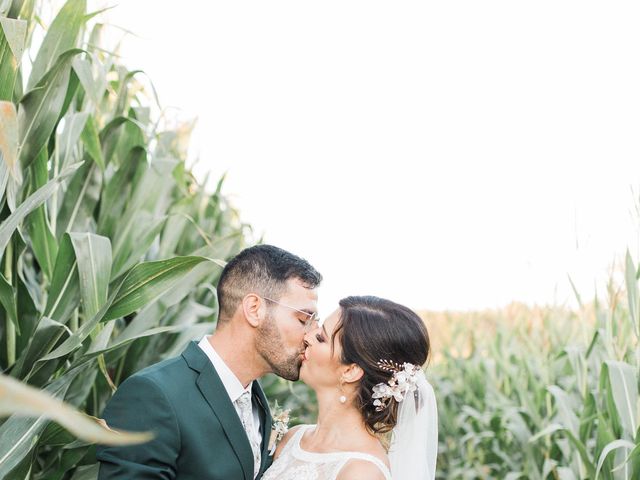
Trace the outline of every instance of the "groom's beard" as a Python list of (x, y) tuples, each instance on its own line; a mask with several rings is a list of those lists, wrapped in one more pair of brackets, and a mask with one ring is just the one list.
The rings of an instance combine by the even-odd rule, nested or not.
[(258, 352), (271, 368), (273, 373), (285, 379), (296, 382), (299, 378), (302, 361), (300, 350), (296, 350), (292, 352), (288, 351), (277, 328), (275, 320), (269, 315), (266, 320), (258, 328), (258, 335), (256, 341), (256, 348)]

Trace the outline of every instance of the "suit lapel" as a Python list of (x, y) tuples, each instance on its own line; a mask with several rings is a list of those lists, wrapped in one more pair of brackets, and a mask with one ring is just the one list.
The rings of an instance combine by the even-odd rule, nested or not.
[(191, 342), (183, 354), (183, 356), (191, 368), (200, 373), (196, 381), (197, 386), (218, 419), (232, 448), (241, 464), (245, 480), (253, 480), (253, 453), (248, 438), (236, 411), (218, 374), (206, 355), (195, 342)]
[(258, 381), (257, 380), (253, 382), (253, 394), (259, 406), (259, 413), (261, 422), (261, 426), (260, 430), (262, 438), (261, 451), (261, 473), (265, 469), (268, 458), (269, 450), (269, 443), (272, 427), (272, 419), (267, 399)]

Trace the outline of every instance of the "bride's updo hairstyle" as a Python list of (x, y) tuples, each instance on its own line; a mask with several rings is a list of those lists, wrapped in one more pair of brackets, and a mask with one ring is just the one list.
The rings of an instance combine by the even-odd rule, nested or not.
[(408, 308), (388, 300), (372, 296), (353, 296), (342, 299), (339, 303), (341, 311), (340, 319), (333, 333), (332, 346), (338, 337), (342, 348), (341, 362), (346, 365), (355, 363), (365, 371), (356, 390), (355, 406), (362, 412), (367, 427), (373, 434), (384, 434), (390, 432), (396, 424), (399, 404), (393, 398), (385, 409), (377, 411), (372, 397), (374, 386), (380, 383), (387, 383), (393, 374), (380, 368), (378, 364), (380, 360), (391, 361), (401, 365), (406, 362), (421, 367), (427, 362), (430, 350), (430, 342), (425, 324), (417, 314)]

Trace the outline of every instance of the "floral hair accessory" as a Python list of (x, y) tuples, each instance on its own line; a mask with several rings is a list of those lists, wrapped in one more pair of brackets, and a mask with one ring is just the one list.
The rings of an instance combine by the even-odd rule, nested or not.
[(385, 360), (381, 360), (376, 364), (380, 369), (393, 374), (391, 379), (385, 383), (379, 383), (373, 387), (373, 392), (372, 397), (374, 400), (373, 404), (376, 406), (376, 411), (381, 411), (387, 408), (392, 398), (396, 400), (396, 402), (400, 402), (404, 399), (406, 395), (415, 391), (417, 382), (417, 375), (420, 370), (418, 366), (408, 363), (401, 364), (391, 361)]
[(270, 456), (274, 452), (277, 445), (287, 432), (289, 429), (288, 425), (290, 420), (290, 409), (283, 409), (279, 407), (277, 401), (273, 410), (272, 419), (272, 429), (269, 442), (269, 448), (271, 451)]

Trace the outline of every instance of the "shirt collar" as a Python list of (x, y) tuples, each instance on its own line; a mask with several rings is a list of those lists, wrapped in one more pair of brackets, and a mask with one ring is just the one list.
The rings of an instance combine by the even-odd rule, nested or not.
[(203, 337), (198, 346), (203, 350), (212, 363), (222, 382), (232, 402), (235, 402), (243, 393), (247, 392), (251, 393), (252, 389), (253, 381), (245, 389), (237, 377), (215, 350), (209, 341), (209, 336)]

